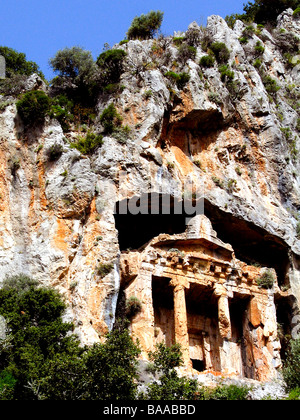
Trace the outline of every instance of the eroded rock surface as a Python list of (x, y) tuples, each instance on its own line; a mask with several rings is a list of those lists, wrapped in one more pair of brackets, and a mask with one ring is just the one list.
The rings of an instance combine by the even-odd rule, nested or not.
[[(70, 305), (66, 317), (72, 319), (83, 342), (90, 343), (98, 340), (114, 323), (122, 275), (127, 294), (137, 295), (142, 302), (143, 312), (132, 324), (133, 333), (144, 343), (144, 355), (162, 335), (163, 325), (170, 325), (169, 339), (174, 339), (176, 333), (189, 342), (189, 354), (185, 353), (185, 361), (206, 359), (206, 369), (222, 370), (264, 380), (274, 376), (280, 364), (280, 345), (276, 324), (279, 319), (285, 332), (296, 337), (300, 329), (300, 243), (297, 233), (300, 202), (299, 159), (299, 68), (296, 47), (299, 43), (300, 21), (288, 10), (278, 17), (278, 27), (271, 32), (254, 25), (246, 43), (241, 42), (246, 26), (239, 20), (231, 30), (219, 16), (209, 16), (206, 28), (191, 25), (200, 35), (195, 57), (191, 58), (182, 55), (173, 37), (143, 41), (133, 41), (113, 47), (124, 49), (127, 54), (124, 72), (119, 83), (124, 87), (117, 95), (102, 95), (97, 103), (98, 116), (112, 101), (130, 130), (127, 140), (116, 135), (104, 136), (104, 144), (91, 155), (84, 156), (70, 145), (78, 133), (74, 130), (65, 134), (57, 121), (48, 119), (44, 126), (25, 132), (16, 110), (15, 101), (11, 98), (0, 114), (0, 281), (10, 275), (22, 273), (32, 276), (42, 283), (56, 286), (65, 296)], [(210, 286), (205, 283), (200, 274), (195, 287), (186, 282), (185, 275), (194, 265), (188, 260), (173, 262), (182, 266), (181, 284), (174, 284), (181, 310), (175, 324), (172, 306), (161, 313), (159, 327), (155, 326), (152, 276), (145, 284), (143, 274), (154, 276), (157, 290), (168, 288), (158, 280), (170, 262), (167, 249), (159, 255), (154, 250), (160, 234), (167, 234), (160, 243), (182, 241), (181, 246), (171, 246), (190, 258), (197, 258), (191, 244), (180, 239), (194, 213), (168, 215), (168, 205), (172, 207), (184, 198), (199, 213), (196, 200), (204, 196), (204, 212), (216, 233), (212, 242), (224, 249), (222, 262), (211, 275)], [(234, 75), (232, 80), (222, 76), (219, 62), (208, 68), (198, 64), (207, 53), (203, 41), (225, 43), (230, 53), (226, 66)], [(214, 314), (206, 320), (194, 318), (179, 302), (186, 295), (192, 307), (210, 295), (211, 286), (215, 294), (208, 309)], [(269, 291), (257, 287), (257, 279), (266, 268), (274, 271), (275, 284)], [(248, 345), (241, 344), (240, 327), (234, 317), (244, 312), (251, 329), (243, 332)], [(166, 73), (187, 73), (191, 78), (181, 87)], [(152, 193), (156, 194), (152, 215), (145, 197)], [(49, 159), (49, 150), (58, 145), (61, 152), (54, 160)], [(41, 88), (36, 77), (30, 77), (27, 89)], [(231, 280), (234, 261), (238, 261), (240, 275)], [(221, 354), (214, 354), (218, 339), (222, 341)], [(100, 274), (102, 266), (111, 266), (105, 276)], [(115, 212), (123, 203), (126, 212)], [(210, 338), (210, 334), (217, 336), (215, 344)], [(132, 215), (140, 209), (146, 214)], [(101, 129), (99, 118), (94, 124)], [(290, 55), (285, 54), (288, 42)], [(192, 273), (201, 272), (201, 265)], [(127, 248), (135, 249), (123, 255)], [(199, 330), (203, 332), (198, 343)]]

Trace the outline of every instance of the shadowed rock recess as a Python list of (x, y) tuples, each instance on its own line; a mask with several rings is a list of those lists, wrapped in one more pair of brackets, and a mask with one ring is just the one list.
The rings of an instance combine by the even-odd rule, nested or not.
[[(276, 28), (270, 31), (254, 24), (245, 42), (245, 24), (238, 20), (232, 30), (220, 16), (209, 16), (205, 29), (193, 22), (187, 30), (198, 34), (192, 54), (184, 53), (185, 34), (142, 41), (132, 40), (113, 46), (126, 52), (118, 90), (98, 96), (96, 118), (88, 128), (103, 134), (103, 144), (86, 155), (72, 146), (81, 129), (73, 123), (65, 133), (58, 121), (48, 116), (44, 124), (25, 129), (18, 114), (14, 97), (0, 97), (0, 210), (0, 283), (7, 276), (22, 273), (37, 279), (41, 284), (54, 286), (65, 296), (68, 303), (66, 318), (73, 321), (81, 341), (86, 344), (99, 341), (122, 313), (122, 301), (136, 297), (141, 304), (141, 311), (130, 319), (132, 336), (140, 341), (143, 360), (158, 342), (180, 343), (186, 370), (198, 376), (206, 372), (264, 381), (278, 378), (285, 351), (284, 334), (296, 338), (300, 332), (300, 175), (299, 55), (300, 19), (289, 9), (278, 17)], [(100, 115), (112, 103), (122, 118), (122, 126), (108, 135), (101, 126)], [(225, 63), (218, 62), (218, 57), (208, 66), (204, 57), (210, 54), (209, 46), (217, 42), (226, 44), (230, 56)], [(30, 76), (27, 89), (49, 90), (36, 76)], [(283, 49), (285, 36), (298, 45), (287, 55)]]

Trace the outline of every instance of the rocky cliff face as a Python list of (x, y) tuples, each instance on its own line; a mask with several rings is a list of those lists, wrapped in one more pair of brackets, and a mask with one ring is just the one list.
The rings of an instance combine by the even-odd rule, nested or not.
[[(277, 302), (279, 322), (283, 324), (286, 332), (297, 336), (300, 324), (300, 241), (297, 234), (300, 200), (299, 155), (300, 151), (299, 124), (299, 49), (300, 21), (288, 10), (279, 16), (277, 28), (270, 32), (254, 24), (250, 30), (239, 20), (231, 30), (221, 17), (209, 16), (206, 29), (192, 23), (188, 32), (196, 34), (196, 55), (190, 56), (187, 49), (181, 48), (183, 35), (146, 41), (132, 41), (115, 47), (127, 51), (125, 70), (121, 78), (122, 87), (116, 95), (101, 95), (97, 106), (98, 115), (112, 102), (130, 131), (105, 136), (103, 145), (90, 156), (85, 156), (69, 145), (78, 133), (74, 130), (66, 134), (56, 120), (47, 120), (45, 125), (25, 132), (13, 99), (0, 98), (7, 101), (0, 114), (0, 280), (11, 274), (25, 273), (45, 284), (56, 286), (65, 296), (70, 305), (66, 316), (72, 319), (83, 342), (92, 343), (114, 324), (121, 281), (120, 255), (126, 248), (137, 248), (162, 233), (174, 234), (185, 231), (186, 220), (164, 215), (164, 205), (155, 204), (155, 214), (131, 215), (140, 207), (144, 213), (149, 213), (149, 202), (137, 199), (156, 192), (156, 199), (170, 198), (181, 201), (184, 196), (201, 213), (199, 198), (204, 197), (204, 211), (221, 240), (231, 244), (237, 257), (249, 264), (276, 269), (279, 287), (285, 294), (286, 300), (279, 292)], [(225, 63), (216, 62), (210, 67), (199, 64), (202, 57), (207, 55), (207, 48), (215, 42), (223, 42), (231, 53)], [(59, 144), (62, 152), (55, 160), (49, 159), (49, 151)], [(119, 208), (131, 198), (131, 210), (123, 213)], [(36, 88), (37, 80), (31, 77), (30, 88)], [(102, 130), (98, 117), (93, 128)], [(184, 83), (177, 75), (189, 74)], [(185, 213), (185, 219), (193, 215)]]

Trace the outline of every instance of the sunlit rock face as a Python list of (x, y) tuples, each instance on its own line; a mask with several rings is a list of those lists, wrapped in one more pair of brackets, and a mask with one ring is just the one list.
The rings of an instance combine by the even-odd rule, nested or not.
[[(118, 94), (100, 95), (97, 105), (97, 116), (91, 129), (102, 131), (99, 115), (112, 102), (129, 128), (126, 138), (118, 133), (103, 137), (103, 145), (89, 155), (83, 155), (69, 144), (83, 131), (77, 126), (65, 134), (58, 122), (48, 118), (43, 126), (25, 130), (16, 110), (15, 100), (11, 98), (0, 114), (0, 279), (19, 273), (30, 275), (45, 285), (52, 285), (62, 292), (68, 303), (66, 318), (72, 320), (83, 343), (97, 342), (114, 324), (122, 297), (136, 296), (142, 303), (142, 311), (131, 320), (132, 334), (142, 342), (143, 358), (157, 342), (164, 340), (169, 344), (176, 340), (183, 345), (185, 366), (199, 370), (211, 370), (263, 380), (276, 376), (284, 349), (277, 330), (278, 321), (285, 333), (296, 337), (299, 332), (300, 278), (300, 243), (297, 235), (298, 213), (300, 206), (299, 159), (299, 68), (296, 45), (300, 32), (300, 21), (288, 10), (279, 16), (277, 28), (270, 32), (254, 24), (246, 42), (241, 41), (247, 28), (239, 20), (231, 30), (221, 17), (209, 16), (205, 29), (194, 23), (188, 28), (197, 32), (196, 53), (192, 58), (183, 54), (179, 41), (171, 37), (115, 45), (127, 52)], [(202, 66), (200, 61), (214, 42), (224, 43), (230, 52), (226, 63), (215, 62), (212, 67)], [(262, 288), (258, 281), (268, 270), (275, 280), (269, 289)], [(27, 89), (48, 89), (35, 76), (29, 79)], [(169, 72), (190, 75), (185, 84), (179, 85)], [(49, 158), (56, 147), (61, 151), (55, 158)], [(231, 73), (224, 74), (224, 64)], [(285, 54), (289, 39), (289, 56)]]

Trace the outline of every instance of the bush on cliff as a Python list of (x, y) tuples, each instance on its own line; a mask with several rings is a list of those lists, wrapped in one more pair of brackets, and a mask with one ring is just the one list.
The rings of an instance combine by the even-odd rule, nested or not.
[(119, 82), (121, 74), (123, 70), (123, 63), (125, 58), (127, 54), (124, 50), (120, 49), (110, 49), (105, 51), (98, 56), (97, 60), (97, 64), (101, 72), (101, 77), (102, 83), (106, 85), (109, 84), (114, 84)]
[(58, 75), (52, 80), (51, 84), (54, 93), (65, 94), (75, 102), (88, 105), (94, 102), (97, 89), (97, 74), (98, 70), (96, 64), (93, 59), (91, 52), (77, 46), (70, 48), (66, 48), (57, 52), (54, 57), (49, 60), (49, 64)]
[(129, 29), (128, 28), (127, 37), (129, 40), (134, 39), (138, 39), (142, 40), (149, 39), (153, 38), (160, 28), (163, 20), (164, 13), (160, 11), (150, 11), (147, 15), (143, 14), (140, 16), (136, 16), (133, 20)]
[(148, 353), (152, 364), (150, 367), (153, 372), (159, 374), (159, 380), (149, 384), (145, 392), (140, 394), (140, 399), (159, 400), (191, 400), (197, 398), (198, 385), (196, 380), (188, 379), (183, 377), (179, 377), (175, 369), (183, 364), (182, 359), (182, 353), (179, 345), (177, 344), (168, 347), (163, 343), (159, 343), (156, 347), (156, 351)]
[(294, 389), (300, 389), (300, 338), (290, 341), (289, 349), (287, 353), (287, 357), (283, 367), (283, 376), (286, 383), (287, 389), (290, 391)]
[(5, 56), (6, 66), (6, 78), (10, 78), (16, 75), (30, 76), (35, 73), (37, 74), (44, 80), (45, 78), (43, 74), (40, 70), (38, 65), (35, 62), (26, 60), (26, 55), (6, 46), (0, 46), (0, 55)]
[(233, 26), (237, 19), (247, 22), (255, 22), (259, 24), (271, 23), (275, 26), (277, 17), (285, 10), (289, 8), (296, 9), (299, 5), (299, 0), (254, 0), (254, 2), (249, 2), (246, 4), (244, 4), (244, 14), (235, 14), (227, 16), (225, 19), (230, 27), (234, 27)]
[(19, 114), (23, 121), (26, 126), (32, 125), (35, 123), (42, 123), (49, 112), (50, 108), (51, 101), (49, 97), (42, 91), (31, 91), (26, 93), (25, 93), (17, 103), (16, 106)]

